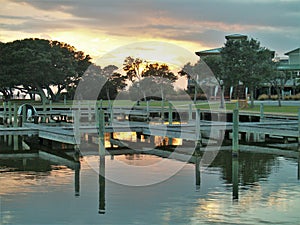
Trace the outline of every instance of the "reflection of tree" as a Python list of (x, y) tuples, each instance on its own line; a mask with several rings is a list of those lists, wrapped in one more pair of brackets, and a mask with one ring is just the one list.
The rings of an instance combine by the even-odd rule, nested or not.
[[(240, 152), (238, 157), (239, 163), (239, 173), (240, 181), (241, 185), (247, 185), (252, 184), (259, 181), (260, 179), (265, 178), (269, 176), (274, 165), (277, 165), (276, 160), (276, 156), (270, 154), (252, 153)], [(232, 179), (232, 163), (231, 152), (220, 152), (210, 166), (211, 167), (218, 167), (222, 169), (223, 177), (222, 177), (226, 182), (231, 183)]]

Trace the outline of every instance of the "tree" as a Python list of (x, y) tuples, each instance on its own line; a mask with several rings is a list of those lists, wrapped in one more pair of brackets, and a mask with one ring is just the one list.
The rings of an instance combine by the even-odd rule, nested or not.
[[(13, 81), (9, 84), (9, 88), (18, 89), (27, 94), (34, 95), (35, 93), (39, 94), (42, 100), (45, 101), (47, 100), (46, 92), (53, 100), (57, 100), (62, 90), (70, 86), (76, 86), (81, 76), (90, 64), (90, 57), (82, 52), (78, 52), (74, 47), (67, 44), (55, 41), (51, 41), (42, 39), (25, 39), (7, 43), (1, 49), (2, 56), (0, 60), (0, 65), (2, 69), (0, 70), (1, 76), (8, 77)], [(56, 87), (57, 91), (54, 94), (52, 87)]]
[(198, 93), (202, 92), (209, 96), (210, 92), (211, 85), (212, 86), (218, 85), (218, 84), (212, 72), (205, 62), (204, 61), (200, 59), (198, 62), (193, 65), (190, 62), (185, 65), (179, 73), (182, 76), (186, 76), (190, 86), (190, 84), (194, 86), (194, 103), (196, 103)]
[(172, 89), (173, 89), (173, 84), (178, 78), (172, 71), (171, 73), (169, 66), (165, 64), (151, 63), (153, 64), (148, 64), (142, 73), (142, 76), (145, 77), (150, 77), (152, 81), (156, 83), (159, 87), (159, 90), (161, 94), (161, 99), (164, 100), (165, 98), (165, 93), (168, 87)]
[[(255, 106), (254, 105), (254, 92), (257, 87), (268, 77), (272, 75), (272, 60), (274, 52), (266, 48), (260, 46), (259, 42), (253, 39), (245, 39), (241, 40), (228, 40), (225, 44), (221, 51), (222, 64), (224, 80), (230, 84), (238, 89), (239, 81), (249, 88), (250, 92), (251, 103), (251, 107)], [(237, 93), (237, 98), (240, 98), (239, 93)]]
[(80, 93), (77, 93), (81, 98), (86, 99), (93, 99), (97, 98), (110, 100), (115, 98), (119, 91), (123, 90), (126, 86), (126, 77), (115, 71), (119, 68), (117, 66), (111, 65), (102, 68), (99, 66), (92, 64), (87, 70), (80, 83)]

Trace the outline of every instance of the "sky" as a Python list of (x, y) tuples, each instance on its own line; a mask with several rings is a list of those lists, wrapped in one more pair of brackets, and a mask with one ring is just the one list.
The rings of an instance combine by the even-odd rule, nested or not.
[[(135, 43), (139, 43), (137, 48), (142, 52), (146, 51), (140, 47), (149, 48), (156, 48), (156, 42), (168, 46), (172, 45), (189, 51), (191, 56), (196, 57), (194, 52), (213, 48), (222, 47), (225, 41), (224, 35), (240, 33), (260, 41), (261, 45), (275, 51), (280, 56), (289, 51), (300, 47), (300, 0), (172, 0), (84, 0), (33, 0), (29, 1), (15, 0), (0, 0), (0, 42), (7, 42), (27, 38), (42, 38), (56, 40), (70, 44), (90, 55), (95, 59), (108, 55), (112, 52), (120, 52), (127, 44), (132, 47)], [(163, 50), (152, 54), (156, 55), (166, 55), (167, 50)], [(171, 51), (179, 60), (180, 50), (177, 54)]]

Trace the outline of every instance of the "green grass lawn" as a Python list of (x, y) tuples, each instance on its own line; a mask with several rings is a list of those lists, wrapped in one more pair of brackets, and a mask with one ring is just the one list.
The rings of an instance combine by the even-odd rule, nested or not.
[[(300, 108), (300, 106), (283, 106), (281, 107), (264, 105), (264, 112), (267, 113), (283, 114), (290, 115), (297, 115)], [(226, 102), (226, 109), (220, 109), (220, 102), (212, 102), (209, 104), (206, 102), (197, 102), (197, 108), (204, 110), (214, 110), (212, 111), (221, 110), (231, 111), (236, 107), (236, 103), (232, 102)], [(133, 107), (133, 106), (137, 107), (137, 102), (129, 100), (118, 100), (116, 101), (112, 101), (114, 107)], [(190, 104), (194, 105), (192, 101), (172, 101), (173, 107), (180, 109), (184, 109), (188, 110)], [(256, 104), (254, 108), (250, 108), (250, 105), (246, 108), (240, 108), (240, 112), (247, 112), (260, 113), (260, 106)], [(54, 107), (66, 106), (71, 108), (74, 102), (72, 100), (68, 100), (65, 105), (63, 101), (57, 102), (53, 102), (52, 105)], [(42, 106), (42, 102), (32, 101), (25, 101), (20, 100), (16, 101), (12, 101), (12, 104), (16, 103), (18, 105), (25, 103), (31, 104), (35, 106)], [(151, 109), (152, 108), (161, 108), (162, 104), (162, 101), (150, 101), (149, 105)], [(83, 106), (94, 105), (96, 101), (82, 101), (81, 104)], [(109, 101), (104, 100), (101, 105), (106, 108), (109, 104)], [(146, 107), (147, 103), (145, 102), (140, 102), (140, 107)], [(164, 104), (166, 111), (168, 107), (168, 101), (165, 101)], [(99, 106), (100, 101), (98, 101)], [(46, 105), (49, 107), (49, 104)], [(3, 105), (1, 102), (1, 106)]]

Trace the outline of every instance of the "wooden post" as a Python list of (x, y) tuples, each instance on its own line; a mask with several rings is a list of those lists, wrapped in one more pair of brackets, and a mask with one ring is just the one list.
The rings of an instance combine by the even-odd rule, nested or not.
[(104, 110), (101, 109), (99, 112), (99, 121), (98, 125), (99, 125), (98, 129), (99, 139), (99, 154), (100, 158), (101, 156), (105, 156), (105, 144), (104, 140), (105, 141), (104, 137), (105, 131), (105, 125), (104, 114)]
[(162, 99), (161, 106), (161, 120), (163, 124), (164, 121), (164, 99)]
[(92, 120), (92, 113), (90, 101), (88, 101), (88, 122), (91, 122)]
[(110, 122), (110, 125), (112, 125), (114, 117), (113, 112), (113, 108), (112, 104), (109, 105), (110, 115), (110, 120), (109, 118)]
[(168, 121), (169, 125), (171, 125), (173, 121), (173, 117), (172, 112), (173, 114), (172, 105), (169, 101), (169, 108), (168, 117)]
[(43, 108), (43, 112), (44, 114), (42, 118), (42, 122), (45, 123), (46, 121), (46, 101), (44, 100), (42, 100)]
[(17, 110), (17, 106), (15, 102), (14, 105), (14, 120), (13, 125), (14, 127), (18, 127), (18, 119)]
[(27, 120), (26, 115), (26, 106), (23, 106), (22, 109), (22, 126), (24, 126), (24, 124)]
[(66, 95), (64, 95), (64, 106), (66, 106)]
[(3, 123), (5, 126), (6, 121), (7, 117), (6, 119), (7, 113), (7, 103), (8, 102), (4, 101), (3, 106), (4, 107), (3, 112), (3, 116), (4, 114), (3, 119)]
[(13, 135), (13, 150), (15, 151), (19, 150), (19, 144), (18, 146), (19, 136), (17, 135)]
[(79, 139), (81, 139), (80, 128), (80, 112), (78, 108), (74, 113), (73, 120), (74, 128), (75, 136), (75, 140), (76, 144), (75, 149), (77, 151), (79, 151), (79, 148), (81, 140)]
[(52, 111), (52, 99), (51, 101), (50, 99), (49, 104), (50, 111)]
[(261, 123), (264, 119), (264, 106), (262, 102), (260, 105), (260, 121)]
[(187, 120), (192, 121), (192, 104), (189, 104), (189, 112), (188, 116), (190, 117), (188, 117), (189, 119)]
[(233, 112), (233, 124), (232, 141), (232, 154), (236, 156), (238, 153), (239, 145), (238, 147), (239, 143), (238, 141), (239, 135), (239, 111), (238, 109), (234, 109)]
[(201, 117), (200, 112), (201, 114), (200, 109), (197, 109), (196, 112), (196, 125), (195, 129), (196, 139), (196, 149), (201, 147), (202, 145), (201, 129), (200, 128), (200, 115)]
[(8, 122), (9, 120), (8, 125), (10, 125), (12, 124), (12, 106), (10, 100), (8, 103)]
[(239, 174), (239, 170), (238, 172), (239, 168), (238, 159), (237, 157), (232, 157), (232, 194), (233, 200), (238, 200), (239, 196), (239, 178), (238, 180)]
[(149, 101), (146, 101), (146, 105), (147, 103), (146, 107), (147, 117), (147, 121), (150, 121), (150, 110)]

